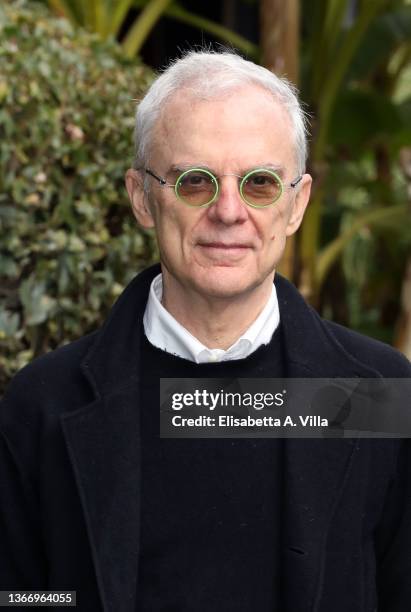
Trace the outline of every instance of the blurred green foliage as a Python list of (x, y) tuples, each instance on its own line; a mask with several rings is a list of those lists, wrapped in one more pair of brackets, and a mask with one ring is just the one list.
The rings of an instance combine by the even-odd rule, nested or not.
[(152, 73), (137, 60), (128, 61), (114, 43), (103, 42), (91, 34), (74, 30), (67, 20), (52, 18), (45, 7), (21, 0), (0, 5), (0, 368), (0, 389), (12, 373), (38, 354), (82, 335), (100, 325), (112, 302), (131, 278), (155, 258), (155, 246), (152, 238), (137, 227), (130, 210), (123, 182), (124, 172), (131, 164), (134, 102), (152, 80)]
[(411, 88), (410, 71), (411, 47), (411, 5), (409, 0), (364, 0), (354, 5), (347, 0), (324, 1), (315, 0), (310, 11), (302, 3), (301, 72), (300, 90), (312, 116), (312, 141), (309, 168), (314, 177), (314, 188), (299, 236), (299, 287), (326, 317), (403, 348), (398, 335), (402, 314), (399, 296), (405, 280), (411, 245), (409, 177), (405, 162), (411, 141)]
[[(152, 74), (132, 55), (160, 14), (194, 25), (257, 57), (258, 49), (221, 26), (184, 10), (178, 3), (159, 0), (96, 0), (86, 3), (79, 0), (6, 0), (0, 7), (0, 392), (8, 378), (33, 357), (97, 328), (115, 298), (134, 274), (157, 258), (152, 237), (138, 229), (130, 213), (122, 177), (131, 160), (134, 103), (152, 80)], [(315, 1), (311, 8), (302, 3), (301, 68), (301, 91), (312, 119), (312, 152), (308, 163), (316, 184), (296, 248), (296, 283), (325, 316), (391, 343), (400, 311), (399, 296), (411, 244), (407, 180), (399, 159), (411, 142), (411, 86), (409, 62), (411, 58), (411, 6), (408, 0), (365, 0), (357, 6), (356, 16), (347, 20), (349, 0)], [(143, 9), (128, 31), (133, 42), (125, 51), (123, 27), (131, 6)], [(45, 2), (70, 20), (52, 18)], [(123, 32), (122, 47), (111, 39)]]
[[(199, 29), (236, 48), (253, 59), (258, 59), (258, 46), (232, 30), (215, 21), (206, 18), (183, 7), (180, 2), (173, 0), (86, 0), (39, 0), (48, 4), (51, 10), (60, 16), (64, 16), (75, 26), (79, 26), (96, 33), (104, 40), (115, 38), (120, 44), (124, 54), (128, 57), (133, 57), (140, 52), (145, 41), (160, 18), (165, 17)], [(139, 10), (138, 16), (133, 16), (134, 8)]]

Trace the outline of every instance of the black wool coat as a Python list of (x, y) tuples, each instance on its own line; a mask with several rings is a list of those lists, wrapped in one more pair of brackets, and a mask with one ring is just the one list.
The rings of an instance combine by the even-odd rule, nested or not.
[[(16, 589), (76, 590), (78, 612), (135, 612), (139, 555), (140, 447), (138, 409), (139, 331), (151, 281), (159, 271), (158, 265), (141, 273), (122, 294), (102, 329), (34, 361), (14, 378), (0, 409), (0, 590)], [(283, 503), (284, 548), (281, 552), (284, 577), (284, 612), (403, 612), (411, 610), (411, 494), (410, 449), (408, 441), (388, 439), (287, 439), (284, 446), (285, 496)], [(289, 377), (411, 377), (410, 363), (392, 348), (321, 319), (305, 302), (293, 286), (277, 274), (276, 282), (284, 337)]]

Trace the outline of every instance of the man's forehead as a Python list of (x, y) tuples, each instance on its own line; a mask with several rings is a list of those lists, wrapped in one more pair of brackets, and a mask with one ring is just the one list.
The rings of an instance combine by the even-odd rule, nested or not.
[(224, 122), (225, 125), (238, 125), (239, 136), (254, 130), (266, 131), (269, 122), (273, 128), (277, 130), (283, 126), (288, 130), (291, 128), (290, 117), (283, 104), (276, 100), (271, 93), (259, 87), (252, 85), (247, 85), (208, 99), (200, 98), (194, 95), (192, 90), (185, 88), (175, 93), (165, 105), (155, 125), (154, 133), (157, 137), (160, 133), (163, 139), (171, 135), (175, 138), (177, 130), (179, 136), (183, 137), (188, 133), (191, 139), (193, 133), (184, 128), (188, 125), (203, 133), (205, 128), (211, 131), (219, 126)]
[[(183, 170), (203, 161), (203, 166), (218, 173), (223, 168), (233, 172), (248, 170), (257, 165), (273, 167), (278, 171), (285, 165), (284, 153), (289, 147), (293, 148), (290, 119), (286, 110), (270, 93), (260, 87), (247, 86), (209, 100), (194, 98), (192, 92), (183, 90), (174, 95), (165, 107), (154, 129), (150, 156), (164, 161), (168, 169), (174, 164)], [(230, 164), (230, 158), (235, 160), (235, 164)]]
[(215, 93), (211, 92), (209, 96), (199, 96), (191, 87), (183, 87), (175, 92), (170, 98), (164, 106), (161, 115), (163, 117), (172, 115), (176, 116), (181, 115), (186, 116), (188, 111), (192, 115), (204, 105), (213, 106), (217, 106), (221, 109), (225, 109), (229, 110), (232, 106), (238, 105), (238, 101), (245, 96), (249, 97), (260, 98), (261, 103), (265, 102), (274, 108), (283, 108), (280, 102), (273, 97), (272, 93), (264, 89), (260, 86), (252, 84), (245, 84)]

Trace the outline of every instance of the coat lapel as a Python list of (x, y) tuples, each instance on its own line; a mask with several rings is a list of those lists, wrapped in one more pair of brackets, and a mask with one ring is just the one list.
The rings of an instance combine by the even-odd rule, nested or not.
[(82, 365), (83, 373), (94, 391), (96, 400), (78, 410), (61, 415), (61, 421), (64, 435), (82, 504), (96, 573), (100, 598), (104, 612), (135, 612), (139, 553), (141, 476), (139, 410), (139, 349), (142, 320), (151, 280), (160, 270), (158, 266), (142, 273), (129, 285), (111, 311), (110, 315)]
[[(321, 597), (326, 545), (329, 527), (344, 490), (344, 486), (354, 467), (361, 441), (357, 439), (288, 439), (284, 440), (283, 566), (284, 590), (283, 612), (314, 612), (318, 609)], [(286, 352), (287, 374), (289, 378), (335, 378), (378, 377), (379, 373), (358, 362), (349, 355), (328, 330), (318, 315), (310, 308), (292, 285), (280, 277), (276, 278), (276, 283)]]
[(130, 612), (136, 609), (135, 599), (137, 586), (139, 540), (140, 484), (140, 452), (137, 403), (137, 389), (134, 384), (125, 389), (120, 389), (81, 410), (62, 417), (62, 426), (84, 511), (101, 600), (104, 612)]
[(286, 439), (285, 443), (284, 464), (284, 492), (283, 525), (284, 612), (314, 612), (317, 608), (321, 595), (326, 543), (330, 524), (343, 492), (345, 482), (348, 478), (354, 465), (360, 440), (328, 439)]

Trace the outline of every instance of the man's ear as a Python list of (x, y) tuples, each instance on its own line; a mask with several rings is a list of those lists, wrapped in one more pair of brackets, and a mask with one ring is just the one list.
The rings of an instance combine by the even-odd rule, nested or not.
[(155, 224), (153, 217), (148, 205), (148, 196), (144, 189), (144, 179), (138, 171), (134, 169), (129, 169), (126, 174), (125, 181), (134, 216), (139, 224), (146, 229), (153, 228)]
[(307, 205), (309, 201), (312, 181), (312, 177), (308, 174), (304, 174), (300, 183), (297, 187), (297, 192), (293, 200), (291, 213), (287, 225), (286, 232), (286, 236), (290, 236), (296, 232), (302, 221)]

